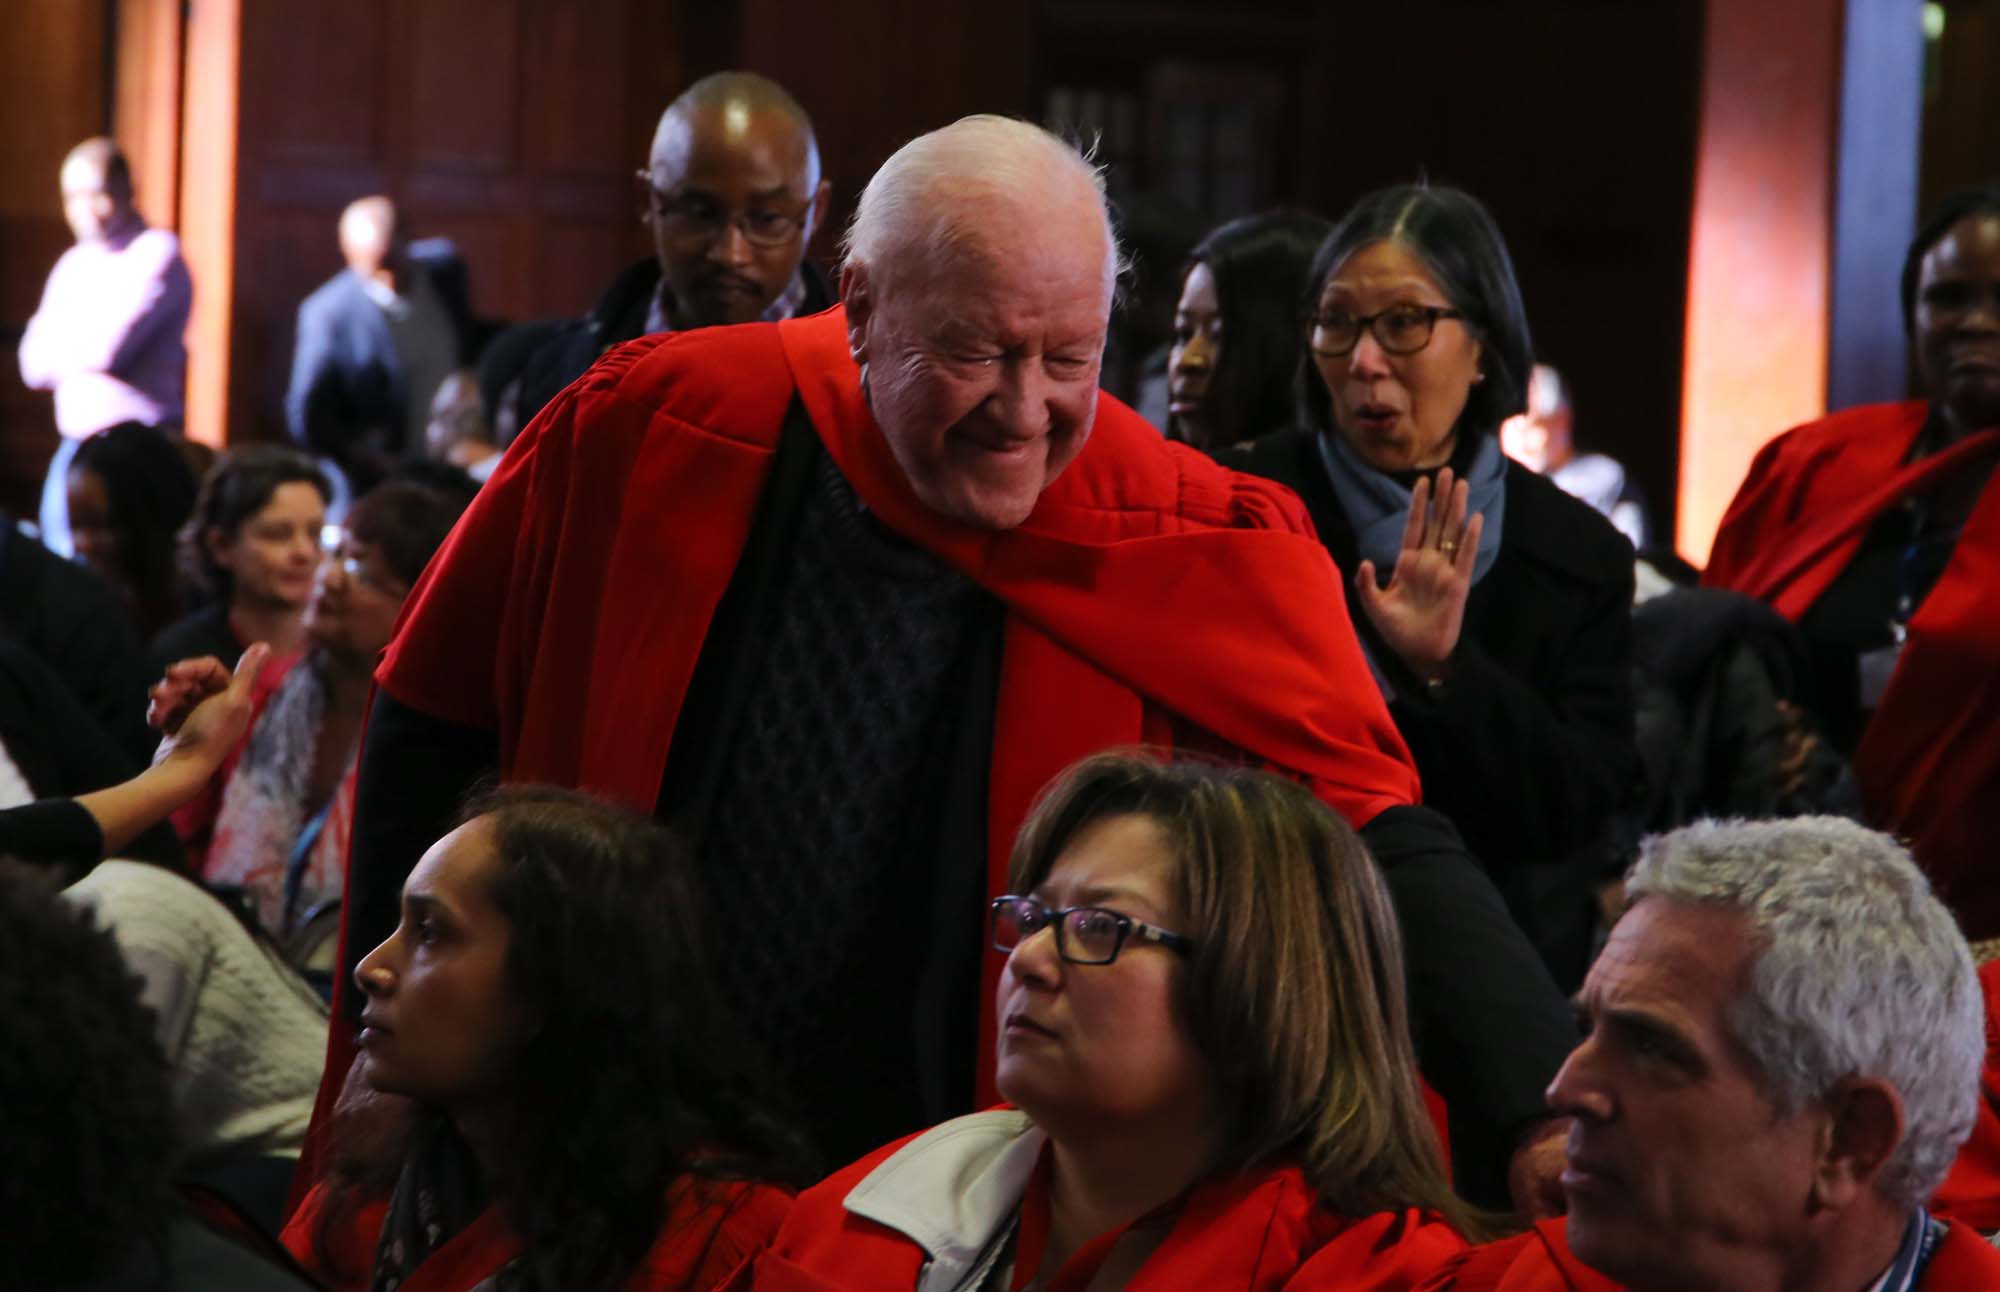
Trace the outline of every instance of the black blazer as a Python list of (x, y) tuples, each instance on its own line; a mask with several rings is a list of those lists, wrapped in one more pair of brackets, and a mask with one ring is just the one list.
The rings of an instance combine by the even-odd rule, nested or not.
[[(1613, 812), (1630, 801), (1637, 769), (1631, 672), (1632, 547), (1604, 517), (1542, 477), (1510, 461), (1507, 465), (1503, 535), (1498, 560), (1471, 591), (1449, 681), (1435, 700), (1402, 671), (1360, 607), (1349, 598), (1355, 629), (1399, 685), (1390, 710), (1417, 763), (1426, 800), (1457, 824), (1474, 854), (1498, 873), (1516, 865), (1562, 861), (1601, 839)], [(1357, 540), (1328, 479), (1312, 432), (1291, 429), (1220, 455), (1224, 464), (1286, 484), (1299, 494), (1334, 561), (1351, 578), (1359, 563)]]

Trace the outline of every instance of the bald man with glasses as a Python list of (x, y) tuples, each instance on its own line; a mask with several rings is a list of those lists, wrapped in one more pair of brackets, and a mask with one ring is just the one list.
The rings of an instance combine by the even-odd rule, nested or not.
[(701, 79), (672, 103), (661, 116), (645, 166), (634, 175), (641, 219), (651, 235), (656, 254), (621, 272), (588, 316), (565, 327), (538, 347), (523, 366), (513, 423), (522, 426), (611, 347), (644, 335), (755, 321), (777, 321), (819, 312), (835, 303), (832, 285), (804, 254), (827, 209), (831, 185), (823, 178), (812, 122), (788, 92), (767, 78), (744, 72), (723, 72)]

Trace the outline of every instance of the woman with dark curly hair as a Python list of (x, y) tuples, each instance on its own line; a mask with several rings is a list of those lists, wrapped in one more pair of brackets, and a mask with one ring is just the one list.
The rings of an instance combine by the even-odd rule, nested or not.
[(409, 1119), (392, 1135), (359, 1139), (336, 1130), (336, 1167), (310, 1194), (286, 1232), (286, 1246), (332, 1287), (463, 1292), (476, 1286), (549, 1292), (716, 1287), (767, 1241), (790, 1204), (785, 1190), (759, 1182), (787, 1173), (788, 1140), (751, 1101), (753, 1082), (711, 988), (690, 861), (676, 838), (652, 820), (562, 789), (512, 786), (473, 802), (459, 826), (429, 850), (405, 882), (399, 928), (358, 965), (354, 980), (367, 997), (355, 1071), (372, 1091), (409, 1100)]
[(79, 443), (69, 469), (67, 484), (71, 535), (77, 559), (95, 571), (117, 591), (145, 640), (178, 616), (181, 608), (175, 566), (175, 538), (194, 506), (196, 483), (182, 454), (159, 430), (133, 422), (108, 428)]
[(146, 1289), (150, 1292), (283, 1292), (308, 1286), (210, 1231), (175, 1199), (174, 1182), (179, 1158), (173, 1076), (155, 1038), (155, 1018), (116, 942), (85, 913), (67, 907), (42, 877), (11, 861), (0, 861), (0, 1162), (0, 1230), (7, 1237), (0, 1261), (0, 1292), (55, 1292), (66, 1289)]
[(1292, 425), (1296, 421), (1294, 387), (1302, 346), (1298, 326), (1309, 284), (1308, 273), (1316, 249), (1333, 226), (1320, 216), (1294, 209), (1280, 209), (1227, 222), (1210, 232), (1193, 250), (1184, 269), (1168, 363), (1169, 389), (1168, 436), (1208, 451), (1226, 448)]
[(231, 668), (247, 643), (261, 640), (272, 645), (274, 659), (284, 661), (297, 654), (305, 644), (303, 616), (317, 566), (332, 487), (312, 459), (280, 445), (251, 445), (230, 450), (206, 473), (178, 539), (181, 575), (208, 598), (210, 604), (167, 627), (153, 642), (151, 653), (158, 669), (179, 660), (213, 656)]
[(997, 1086), (1012, 1107), (958, 1118), (877, 1151), (803, 1194), (756, 1273), (758, 1289), (858, 1287), (953, 1292), (1014, 1288), (1234, 1288), (1390, 1291), (1411, 1288), (1463, 1246), (1456, 1228), (1478, 1232), (1481, 1219), (1452, 1193), (1420, 1091), (1407, 1023), (1401, 942), (1382, 876), (1356, 833), (1301, 787), (1263, 771), (1110, 753), (1077, 763), (1049, 788), (1014, 841), (1008, 894), (991, 902), (990, 945), (1007, 956), (998, 987)]

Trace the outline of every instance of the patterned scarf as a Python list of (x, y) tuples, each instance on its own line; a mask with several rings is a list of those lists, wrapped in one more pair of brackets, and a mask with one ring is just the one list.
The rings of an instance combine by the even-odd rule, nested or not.
[[(450, 1122), (441, 1116), (425, 1116), (413, 1130), (409, 1148), (384, 1221), (371, 1292), (396, 1292), (423, 1264), (487, 1212), (489, 1204), (472, 1151)], [(508, 1292), (519, 1287), (518, 1261), (510, 1261), (476, 1286), (475, 1292)]]
[(311, 654), (289, 669), (250, 732), (241, 760), (225, 787), (203, 876), (208, 884), (240, 886), (250, 897), (261, 925), (276, 938), (287, 937), (315, 907), (341, 896), (355, 793), (355, 765), (353, 755), (328, 804), (307, 804), (306, 791), (328, 698), (324, 677)]

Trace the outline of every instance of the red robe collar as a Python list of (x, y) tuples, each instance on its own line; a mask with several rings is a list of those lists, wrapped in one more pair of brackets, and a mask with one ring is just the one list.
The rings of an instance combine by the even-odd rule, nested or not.
[[(989, 791), (988, 890), (1000, 892), (1014, 835), (1042, 787), (1074, 760), (1118, 745), (1174, 743), (1178, 718), (1261, 761), (1297, 774), (1356, 827), (1420, 793), (1411, 759), (1367, 670), (1346, 614), (1342, 583), (1296, 498), (1281, 487), (1229, 471), (1160, 435), (1116, 400), (1102, 396), (1089, 442), (1020, 528), (996, 535), (937, 517), (917, 501), (869, 413), (839, 308), (808, 319), (649, 337), (615, 350), (541, 415), (512, 450), (409, 598), (377, 682), (407, 706), (499, 734), (502, 777), (579, 786), (648, 812), (655, 806), (675, 724), (707, 632), (746, 543), (795, 389), (821, 439), (859, 496), (884, 523), (957, 566), (1007, 606)], [(981, 1023), (982, 1073), (991, 1073), (991, 1019)], [(1000, 961), (987, 956), (984, 1001), (989, 1012)]]
[[(2000, 934), (2000, 889), (1989, 864), (1991, 808), (2000, 798), (2000, 684), (2000, 550), (2000, 488), (1988, 487), (1970, 515), (1945, 570), (1911, 622), (1902, 655), (1852, 761), (1873, 824), (1909, 839), (1919, 859), (1972, 938)], [(1787, 433), (1760, 453), (1724, 520), (1704, 582), (1762, 599), (1796, 622), (1848, 565), (1876, 517), (1940, 478), (2000, 450), (2000, 430), (1983, 432), (1916, 463), (1904, 463), (1928, 413), (1922, 402), (1857, 408)]]
[[(1168, 1292), (1196, 1288), (1239, 1288), (1262, 1292), (1380, 1292), (1412, 1288), (1464, 1249), (1463, 1239), (1443, 1221), (1419, 1210), (1384, 1211), (1350, 1220), (1325, 1207), (1296, 1164), (1271, 1164), (1204, 1181), (1189, 1193), (1169, 1232), (1126, 1285), (1134, 1292)], [(908, 1141), (885, 1146), (801, 1194), (771, 1246), (756, 1262), (754, 1285), (758, 1292), (900, 1292), (916, 1286), (928, 1254), (919, 1242), (897, 1230), (845, 1210), (847, 1195)], [(977, 1241), (979, 1235), (937, 1235), (939, 1242)]]
[(1979, 978), (1985, 1009), (1987, 1052), (1982, 1068), (1977, 1113), (1972, 1132), (1955, 1157), (1950, 1174), (1930, 1203), (1931, 1210), (1942, 1218), (1988, 1232), (2000, 1229), (2000, 959), (1982, 965)]
[[(1526, 1234), (1472, 1251), (1423, 1286), (1422, 1292), (1625, 1292), (1622, 1286), (1579, 1261), (1567, 1246), (1565, 1220), (1544, 1221)], [(2000, 1255), (1975, 1231), (1960, 1223), (1951, 1223), (1917, 1286), (1925, 1292), (1949, 1292), (2000, 1287)]]

